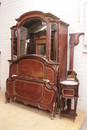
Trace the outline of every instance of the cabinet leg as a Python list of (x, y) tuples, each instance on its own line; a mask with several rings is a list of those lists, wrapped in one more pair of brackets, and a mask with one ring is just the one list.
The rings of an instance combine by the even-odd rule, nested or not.
[(5, 98), (5, 104), (6, 104), (11, 101), (10, 100), (9, 98)]
[(5, 93), (5, 104), (11, 101), (10, 100), (10, 99), (7, 93)]
[(61, 113), (62, 109), (61, 111), (62, 107), (62, 97), (60, 95), (59, 104), (60, 106), (59, 111), (59, 115), (61, 119)]

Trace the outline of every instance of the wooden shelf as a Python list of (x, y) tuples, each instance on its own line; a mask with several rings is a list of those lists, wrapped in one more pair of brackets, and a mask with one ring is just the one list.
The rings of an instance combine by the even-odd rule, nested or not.
[(66, 109), (66, 110), (61, 111), (61, 116), (68, 117), (72, 118), (71, 117), (73, 118), (77, 116), (77, 113), (74, 112), (74, 110), (70, 110)]

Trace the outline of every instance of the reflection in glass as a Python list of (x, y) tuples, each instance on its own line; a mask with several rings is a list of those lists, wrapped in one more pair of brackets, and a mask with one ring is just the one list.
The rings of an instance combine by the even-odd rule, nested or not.
[(56, 23), (52, 23), (51, 26), (51, 60), (56, 61), (57, 59), (57, 24)]
[[(27, 54), (36, 54), (36, 53), (41, 55), (45, 55), (46, 54), (46, 22), (45, 22), (39, 18), (33, 18), (26, 20), (21, 27), (20, 32), (20, 55)], [(44, 45), (45, 47), (42, 47), (43, 41), (44, 39)], [(45, 39), (42, 38), (44, 37)]]
[(45, 57), (46, 53), (46, 45), (42, 44), (44, 45), (38, 45), (38, 54), (40, 55), (44, 55)]
[(17, 28), (14, 28), (13, 31), (13, 60), (17, 59)]

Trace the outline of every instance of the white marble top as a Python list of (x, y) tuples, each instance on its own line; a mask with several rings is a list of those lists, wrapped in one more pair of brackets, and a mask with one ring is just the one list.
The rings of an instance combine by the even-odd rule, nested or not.
[(61, 80), (60, 84), (67, 85), (78, 85), (78, 82), (74, 81), (66, 80), (62, 81)]

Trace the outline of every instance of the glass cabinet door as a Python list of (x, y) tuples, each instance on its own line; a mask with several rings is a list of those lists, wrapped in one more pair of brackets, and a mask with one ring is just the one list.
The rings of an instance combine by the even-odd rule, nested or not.
[(51, 59), (51, 60), (56, 61), (57, 61), (57, 24), (56, 23), (52, 23), (51, 26), (51, 47), (50, 51), (51, 57), (50, 55)]
[(47, 29), (46, 25), (46, 21), (45, 23), (42, 19), (35, 17), (37, 18), (32, 18), (25, 21), (22, 25), (20, 29), (20, 55), (29, 54), (36, 54), (44, 56), (46, 55), (46, 27)]
[(14, 25), (11, 29), (11, 47), (12, 45), (11, 52), (11, 58), (12, 60), (16, 60), (17, 58), (17, 27), (14, 27)]

